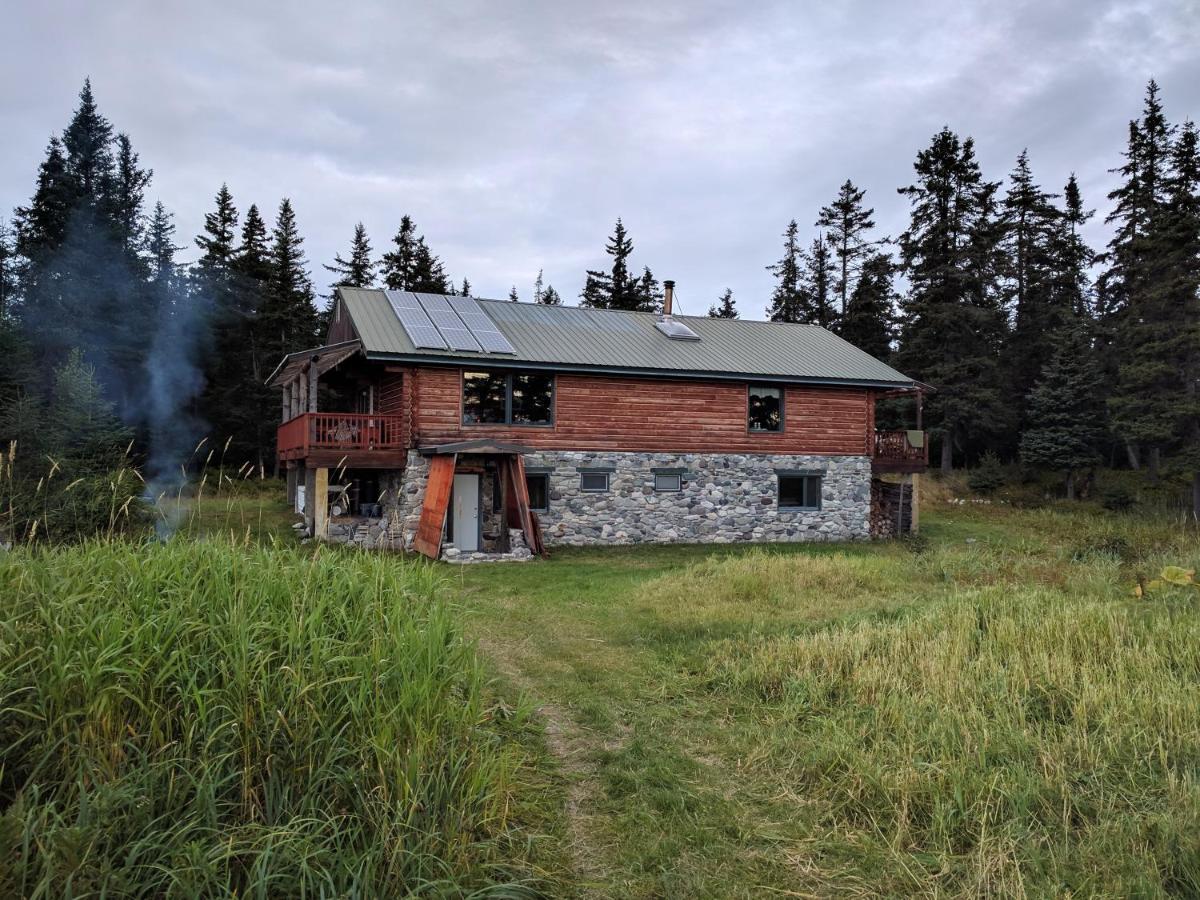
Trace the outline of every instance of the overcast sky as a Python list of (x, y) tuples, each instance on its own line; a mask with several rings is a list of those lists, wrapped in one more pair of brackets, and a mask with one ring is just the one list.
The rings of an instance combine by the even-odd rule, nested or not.
[(1138, 114), (1147, 78), (1157, 77), (1170, 119), (1200, 116), (1200, 4), (1186, 0), (1134, 2), (721, 2), (717, 0), (509, 3), (287, 2), (10, 2), (0, 11), (0, 210), (26, 202), (49, 135), (65, 126), (84, 76), (90, 76), (101, 109), (156, 172), (148, 200), (160, 199), (175, 213), (186, 261), (216, 188), (226, 180), (241, 211), (254, 201), (271, 217), (281, 196), (293, 198), (318, 290), (329, 281), (320, 265), (348, 245), (355, 221), (363, 221), (379, 253), (408, 212), (457, 281), (467, 275), (479, 296), (504, 296), (513, 283), (527, 300), (538, 268), (573, 303), (587, 268), (604, 265), (603, 242), (620, 215), (635, 241), (634, 264), (676, 281), (684, 312), (700, 313), (729, 285), (745, 316), (761, 317), (772, 283), (764, 267), (778, 256), (779, 234), (792, 216), (807, 230), (847, 176), (866, 189), (882, 234), (902, 231), (907, 207), (895, 188), (910, 183), (912, 159), (943, 124), (974, 138), (987, 176), (1000, 179), (1027, 146), (1037, 178), (1057, 190), (1073, 170), (1101, 219), (1130, 118)]

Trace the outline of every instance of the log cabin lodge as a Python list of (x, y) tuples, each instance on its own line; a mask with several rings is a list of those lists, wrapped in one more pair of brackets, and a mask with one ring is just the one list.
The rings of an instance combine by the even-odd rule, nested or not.
[[(554, 546), (679, 542), (708, 543), (847, 540), (889, 535), (918, 526), (918, 476), (927, 466), (928, 449), (920, 424), (922, 386), (819, 326), (672, 315), (672, 282), (667, 282), (662, 314), (508, 302), (375, 289), (337, 288), (326, 345), (286, 356), (268, 382), (283, 393), (276, 452), (287, 472), (288, 495), (315, 538), (377, 548), (409, 549), (445, 559), (522, 558)], [(876, 402), (905, 396), (914, 430), (876, 432)]]

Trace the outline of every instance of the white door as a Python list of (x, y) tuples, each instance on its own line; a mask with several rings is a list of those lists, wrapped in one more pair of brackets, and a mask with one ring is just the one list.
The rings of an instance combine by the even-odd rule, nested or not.
[(478, 474), (455, 474), (453, 484), (453, 543), (459, 549), (465, 552), (476, 552), (479, 548), (479, 491), (480, 483)]

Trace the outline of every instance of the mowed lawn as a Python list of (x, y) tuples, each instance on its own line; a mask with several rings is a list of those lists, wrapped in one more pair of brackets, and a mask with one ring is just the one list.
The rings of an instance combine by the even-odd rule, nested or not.
[(1170, 564), (1196, 566), (1200, 543), (1186, 525), (1104, 512), (1096, 507), (1031, 510), (934, 502), (925, 513), (921, 538), (912, 542), (767, 548), (651, 547), (555, 551), (546, 562), (440, 567), (459, 596), (465, 623), (505, 692), (540, 706), (550, 762), (560, 783), (566, 871), (552, 875), (562, 893), (618, 897), (906, 896), (1200, 896), (1200, 605), (1195, 588), (1178, 587), (1133, 599), (1132, 584)]

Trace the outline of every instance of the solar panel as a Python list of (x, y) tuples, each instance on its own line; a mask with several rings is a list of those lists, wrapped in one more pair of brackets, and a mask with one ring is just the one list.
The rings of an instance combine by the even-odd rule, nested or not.
[(422, 293), (415, 295), (438, 330), (448, 343), (452, 349), (460, 351), (481, 352), (481, 347), (470, 331), (447, 302), (446, 297), (439, 295)]
[(467, 296), (452, 296), (448, 298), (450, 304), (487, 353), (515, 354), (516, 350), (475, 299)]
[(415, 347), (425, 349), (434, 349), (443, 350), (447, 348), (447, 343), (435, 327), (415, 296), (409, 292), (386, 290), (385, 294), (397, 317)]
[(679, 340), (699, 341), (700, 337), (687, 325), (674, 319), (665, 317), (655, 322), (656, 328), (670, 339)]

